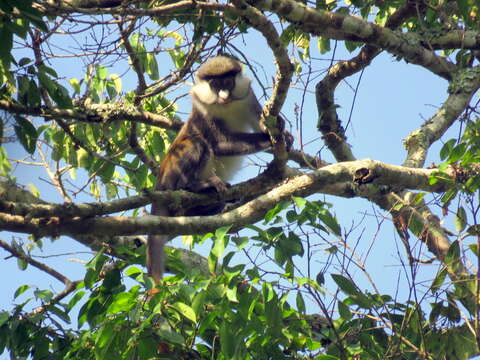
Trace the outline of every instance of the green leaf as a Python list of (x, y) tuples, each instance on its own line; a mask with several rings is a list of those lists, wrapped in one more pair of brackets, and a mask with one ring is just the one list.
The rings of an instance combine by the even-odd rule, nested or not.
[(32, 59), (24, 57), (20, 59), (18, 64), (21, 68), (22, 67), (32, 62)]
[(360, 43), (351, 41), (345, 41), (344, 44), (345, 44), (345, 48), (350, 52), (352, 52), (356, 50), (360, 45)]
[(45, 302), (49, 302), (53, 297), (53, 292), (49, 290), (36, 290), (35, 289), (34, 294), (37, 298), (42, 300)]
[(158, 66), (155, 56), (151, 53), (147, 53), (146, 56), (146, 72), (149, 76), (151, 80), (157, 80), (159, 79)]
[(284, 236), (280, 236), (279, 240), (279, 244), (281, 251), (282, 249), (283, 254), (290, 258), (296, 255), (303, 256), (304, 252), (303, 244), (299, 236), (293, 232), (289, 232), (288, 237)]
[(435, 293), (439, 290), (441, 286), (444, 282), (448, 273), (447, 269), (444, 267), (440, 269), (432, 283), (431, 288), (432, 292)]
[(328, 210), (324, 209), (322, 209), (318, 214), (319, 219), (337, 236), (341, 236), (341, 229), (339, 224), (337, 220)]
[(24, 99), (26, 94), (27, 94), (30, 83), (29, 78), (26, 76), (17, 76), (17, 80), (18, 98), (19, 102), (22, 102)]
[(289, 223), (291, 223), (295, 222), (299, 220), (299, 217), (297, 213), (293, 210), (289, 210), (286, 214), (286, 218)]
[(151, 143), (154, 154), (158, 154), (156, 155), (162, 154), (165, 152), (166, 144), (165, 146), (165, 141), (161, 133), (157, 131), (155, 131), (152, 135)]
[(222, 354), (228, 359), (232, 358), (235, 351), (235, 342), (238, 340), (234, 338), (234, 334), (232, 330), (232, 326), (226, 321), (223, 321), (220, 327), (220, 342)]
[(111, 73), (110, 78), (113, 83), (117, 94), (120, 94), (122, 90), (122, 81), (121, 77), (116, 74), (112, 74)]
[(348, 295), (358, 295), (359, 292), (353, 282), (347, 278), (341, 275), (337, 274), (330, 274), (333, 279), (344, 293)]
[(181, 315), (190, 320), (194, 323), (197, 323), (197, 320), (195, 312), (191, 307), (186, 304), (182, 302), (177, 302), (173, 304), (172, 303), (172, 307), (176, 309)]
[(275, 293), (272, 287), (272, 284), (268, 283), (263, 283), (262, 286), (262, 294), (264, 298), (264, 303), (268, 302), (272, 300), (275, 294)]
[(40, 106), (41, 102), (40, 94), (39, 91), (38, 87), (36, 83), (33, 79), (30, 79), (30, 83), (28, 88), (27, 97), (27, 101), (30, 106)]
[(143, 271), (139, 268), (135, 266), (132, 266), (128, 268), (124, 271), (124, 274), (135, 279), (138, 275), (143, 273)]
[(24, 271), (28, 267), (28, 263), (24, 260), (20, 258), (17, 258), (17, 265), (20, 270)]
[(137, 301), (135, 293), (126, 292), (120, 293), (115, 295), (113, 300), (107, 310), (107, 314), (113, 314), (117, 313), (131, 310), (135, 306)]
[(50, 96), (56, 103), (59, 107), (64, 108), (72, 108), (72, 103), (70, 96), (69, 98), (68, 91), (64, 87), (53, 80), (43, 71), (39, 71), (38, 76), (40, 83), (46, 90)]
[(31, 122), (27, 119), (21, 116), (14, 116), (17, 124), (14, 126), (15, 132), (19, 139), (21, 144), (28, 153), (33, 154), (36, 149), (36, 143), (38, 138), (38, 134), (36, 129)]
[(49, 309), (52, 313), (56, 315), (61, 319), (68, 324), (72, 323), (71, 322), (71, 320), (67, 313), (63, 310), (56, 306), (50, 306)]
[(115, 330), (114, 332), (115, 324), (112, 320), (111, 322), (106, 322), (103, 327), (99, 330), (98, 336), (96, 340), (96, 346), (101, 349), (101, 348), (105, 348), (113, 339), (115, 335)]
[(81, 88), (81, 86), (79, 80), (75, 78), (71, 78), (69, 81), (69, 82), (73, 89), (75, 93), (76, 94), (80, 94)]
[(321, 54), (325, 54), (329, 52), (331, 50), (330, 45), (330, 39), (325, 37), (318, 37), (317, 42), (317, 46), (320, 53)]
[(466, 145), (465, 143), (461, 143), (454, 147), (450, 153), (448, 160), (449, 163), (453, 163), (456, 162), (462, 158), (462, 157), (465, 153), (467, 149)]
[(440, 157), (442, 161), (443, 161), (448, 158), (453, 148), (456, 143), (456, 139), (450, 139), (443, 145), (440, 151)]
[(106, 86), (107, 93), (111, 100), (117, 96), (117, 93), (114, 85), (112, 81), (107, 81)]
[(56, 71), (52, 68), (45, 65), (40, 65), (40, 67), (39, 68), (42, 73), (46, 73), (51, 75), (52, 77), (57, 78), (58, 78), (58, 75)]
[(17, 8), (21, 10), (22, 15), (23, 15), (33, 24), (40, 30), (44, 32), (48, 32), (48, 28), (45, 23), (42, 19), (43, 15), (39, 10), (33, 7), (31, 7), (30, 2), (24, 1), (18, 1), (15, 5)]
[(180, 334), (176, 332), (168, 330), (160, 329), (156, 331), (160, 337), (170, 343), (174, 343), (175, 344), (184, 346), (186, 342), (185, 338)]
[(80, 291), (76, 293), (75, 293), (68, 303), (66, 307), (67, 311), (70, 311), (82, 298), (86, 293), (84, 291)]
[(441, 198), (441, 201), (446, 204), (448, 203), (457, 196), (458, 190), (454, 188), (452, 188), (448, 190), (447, 191)]
[(108, 75), (108, 69), (105, 67), (101, 65), (97, 65), (96, 68), (96, 74), (98, 78), (102, 80), (106, 80), (106, 79)]
[(305, 206), (307, 202), (307, 200), (303, 198), (299, 197), (293, 197), (293, 199), (296, 205), (299, 209), (303, 209)]
[(28, 285), (23, 285), (19, 287), (18, 287), (14, 294), (14, 299), (15, 299), (22, 294), (31, 287)]
[(213, 247), (211, 251), (211, 254), (215, 256), (218, 259), (220, 259), (224, 251), (226, 246), (228, 243), (228, 236), (225, 236), (231, 227), (232, 226), (226, 226), (216, 230), (215, 234)]
[(103, 183), (109, 183), (111, 180), (114, 174), (115, 170), (115, 164), (108, 162), (104, 162), (101, 167), (98, 171), (97, 174), (100, 176)]
[(455, 227), (458, 232), (460, 232), (464, 230), (466, 226), (467, 221), (467, 217), (465, 209), (461, 206), (459, 206), (455, 215), (454, 222)]
[(227, 234), (231, 227), (231, 225), (226, 226), (222, 227), (221, 227), (216, 230), (215, 233), (215, 238), (223, 240), (226, 234)]
[(286, 209), (290, 204), (290, 202), (286, 201), (280, 201), (280, 202), (276, 204), (274, 208), (270, 209), (266, 214), (264, 218), (266, 222), (270, 222), (274, 217), (282, 211)]
[(196, 294), (192, 302), (192, 308), (197, 317), (201, 317), (198, 315), (204, 315), (205, 311), (204, 312), (204, 307), (207, 295), (208, 294), (204, 291), (201, 292)]
[(0, 327), (7, 322), (10, 316), (9, 312), (3, 311), (1, 311), (0, 314)]
[(339, 313), (342, 319), (349, 321), (352, 317), (352, 314), (349, 308), (344, 302), (340, 301), (338, 301), (338, 307)]
[(99, 251), (94, 258), (93, 258), (86, 264), (86, 268), (91, 269), (100, 270), (108, 259), (108, 257), (103, 254), (103, 251)]
[(302, 295), (301, 291), (297, 291), (296, 299), (296, 303), (297, 309), (300, 313), (305, 313), (306, 309), (305, 302)]
[(93, 159), (84, 148), (79, 148), (76, 152), (78, 166), (79, 166), (83, 168), (88, 169), (90, 168), (93, 162)]
[(456, 239), (450, 246), (446, 256), (445, 257), (445, 263), (447, 267), (450, 271), (455, 272), (458, 268), (460, 265), (460, 248), (459, 243)]

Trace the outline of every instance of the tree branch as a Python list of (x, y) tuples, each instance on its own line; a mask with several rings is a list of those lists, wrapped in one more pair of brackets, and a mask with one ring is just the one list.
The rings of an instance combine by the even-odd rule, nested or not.
[(299, 28), (306, 32), (332, 39), (358, 41), (376, 46), (402, 58), (409, 62), (419, 65), (444, 78), (449, 80), (456, 69), (456, 65), (437, 55), (432, 51), (421, 46), (421, 39), (397, 32), (366, 21), (357, 17), (315, 9), (293, 0), (266, 1), (262, 0), (248, 0), (249, 4), (263, 11), (272, 11), (281, 18), (293, 23)]
[(233, 230), (237, 230), (248, 224), (261, 220), (266, 212), (280, 201), (288, 199), (292, 196), (299, 196), (303, 197), (332, 188), (333, 184), (352, 183), (351, 190), (358, 186), (357, 195), (361, 196), (362, 185), (367, 184), (439, 192), (444, 191), (450, 184), (455, 182), (455, 173), (452, 168), (448, 181), (440, 181), (433, 185), (429, 185), (429, 177), (437, 170), (433, 169), (415, 169), (392, 165), (388, 165), (377, 161), (367, 159), (362, 161), (346, 162), (330, 165), (316, 171), (289, 179), (266, 193), (229, 212), (214, 216), (172, 217), (153, 216), (131, 217), (105, 217), (83, 218), (79, 217), (69, 218), (52, 217), (46, 218), (30, 218), (4, 213), (0, 213), (0, 229), (16, 232), (29, 233), (38, 236), (52, 236), (85, 234), (86, 228), (91, 233), (102, 236), (154, 234), (169, 234), (173, 235), (207, 233), (220, 227), (234, 224)]
[(0, 109), (11, 113), (23, 115), (37, 116), (42, 117), (46, 120), (59, 119), (68, 119), (82, 122), (93, 123), (119, 121), (129, 121), (142, 123), (162, 128), (177, 130), (183, 125), (183, 122), (175, 119), (171, 119), (161, 115), (146, 111), (141, 111), (130, 105), (123, 103), (95, 104), (85, 105), (87, 104), (78, 105), (73, 109), (68, 109), (48, 108), (44, 106), (32, 107), (26, 106), (12, 101), (0, 100)]
[(453, 84), (457, 83), (457, 86), (453, 85), (449, 88), (450, 94), (447, 99), (435, 114), (435, 115), (424, 123), (421, 128), (410, 133), (404, 140), (404, 144), (408, 151), (407, 157), (403, 164), (404, 166), (417, 167), (423, 166), (430, 146), (442, 136), (458, 118), (468, 105), (473, 96), (480, 87), (480, 65), (475, 68), (462, 70), (454, 77)]
[(68, 285), (72, 283), (68, 278), (54, 269), (48, 266), (33, 259), (22, 251), (20, 251), (11, 246), (6, 242), (0, 239), (0, 247), (8, 252), (15, 257), (20, 259), (37, 268), (45, 272), (64, 284)]

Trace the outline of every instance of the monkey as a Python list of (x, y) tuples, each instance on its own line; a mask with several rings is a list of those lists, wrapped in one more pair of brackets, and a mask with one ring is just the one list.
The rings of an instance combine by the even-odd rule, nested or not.
[[(243, 75), (241, 63), (232, 57), (224, 56), (214, 56), (200, 66), (195, 75), (194, 85), (191, 90), (192, 109), (188, 119), (169, 148), (158, 169), (155, 190), (185, 190), (196, 192), (212, 190), (221, 195), (227, 190), (228, 183), (241, 166), (242, 156), (268, 149), (272, 144), (264, 124), (260, 122), (262, 109), (251, 87), (251, 80)], [(164, 267), (163, 247), (172, 237), (168, 235), (150, 235), (147, 244), (147, 272), (154, 280), (155, 284), (159, 284), (163, 275)], [(167, 206), (153, 202), (151, 211), (151, 215), (175, 216)], [(292, 138), (288, 132), (283, 130), (283, 119), (279, 118), (282, 122), (280, 125), (290, 147)], [(192, 215), (208, 215), (206, 214), (188, 214)]]

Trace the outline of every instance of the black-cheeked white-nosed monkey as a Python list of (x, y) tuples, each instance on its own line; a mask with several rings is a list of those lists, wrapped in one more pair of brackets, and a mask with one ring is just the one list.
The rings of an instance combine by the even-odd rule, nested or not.
[[(203, 64), (196, 73), (196, 81), (190, 92), (193, 104), (191, 114), (169, 149), (159, 168), (156, 186), (156, 190), (176, 190), (183, 189), (195, 192), (211, 188), (222, 194), (227, 188), (227, 181), (231, 179), (241, 166), (242, 156), (261, 151), (271, 147), (271, 142), (264, 125), (260, 123), (261, 107), (250, 86), (250, 79), (243, 76), (240, 62), (227, 56), (215, 56)], [(164, 269), (164, 246), (172, 237), (168, 235), (150, 235), (148, 239), (147, 254), (147, 263), (148, 273), (158, 285), (162, 277)], [(173, 216), (165, 205), (154, 203), (151, 211), (152, 215)]]

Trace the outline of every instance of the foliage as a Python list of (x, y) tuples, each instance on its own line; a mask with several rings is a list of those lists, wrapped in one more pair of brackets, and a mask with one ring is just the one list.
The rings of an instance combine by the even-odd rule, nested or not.
[[(0, 247), (17, 260), (19, 271), (34, 268), (62, 282), (64, 290), (20, 283), (11, 298), (13, 306), (0, 311), (0, 353), (19, 359), (435, 359), (469, 359), (480, 354), (479, 269), (480, 121), (474, 95), (480, 87), (480, 10), (476, 0), (436, 1), (321, 0), (313, 2), (280, 0), (276, 3), (235, 0), (230, 2), (73, 0), (52, 2), (0, 0), (0, 108), (2, 112), (0, 131), (3, 145), (0, 149), (0, 229), (28, 234), (30, 238), (0, 240)], [(141, 218), (150, 203), (156, 168), (177, 133), (185, 108), (183, 83), (189, 83), (198, 64), (217, 52), (231, 53), (244, 60), (248, 69), (257, 70), (257, 58), (245, 38), (258, 33), (274, 55), (264, 63), (275, 63), (275, 71), (265, 65), (267, 84), (253, 71), (265, 94), (274, 94), (266, 103), (266, 116), (277, 115), (289, 88), (302, 88), (303, 94), (294, 111), (303, 133), (304, 101), (314, 80), (319, 132), (337, 164), (329, 164), (302, 151), (290, 152), (290, 160), (301, 168), (285, 170), (281, 147), (272, 149), (274, 160), (258, 178), (232, 188), (227, 209), (236, 214), (236, 223), (221, 223), (221, 216), (198, 219), (182, 218), (172, 232), (181, 233), (182, 225), (221, 224), (204, 233), (183, 237), (188, 249), (167, 248), (169, 274), (157, 288), (144, 273), (145, 250), (140, 237), (152, 231), (152, 225), (138, 222), (128, 228), (121, 223)], [(448, 98), (429, 120), (405, 139), (406, 161), (392, 177), (387, 163), (373, 169), (358, 165), (346, 136), (349, 124), (340, 120), (341, 105), (334, 103), (337, 84), (367, 68), (381, 51), (420, 66), (448, 82)], [(397, 284), (400, 295), (381, 292), (357, 250), (359, 242), (338, 218), (335, 207), (317, 194), (364, 198), (386, 212), (377, 218), (391, 218), (407, 257), (399, 259), (409, 286)], [(82, 243), (91, 253), (83, 273), (73, 280), (35, 257), (54, 241), (67, 233), (66, 241)], [(40, 165), (49, 177), (50, 190), (38, 189), (39, 182), (24, 190), (18, 167)], [(457, 137), (444, 141), (438, 157), (443, 162), (432, 170), (424, 166), (427, 150), (455, 124), (460, 124)], [(422, 283), (417, 280), (419, 264), (436, 261), (436, 273)], [(173, 207), (196, 201), (193, 194), (166, 194)], [(61, 227), (65, 223), (74, 224), (79, 218), (92, 225), (98, 220), (113, 220), (102, 228)], [(328, 56), (329, 67), (319, 76), (317, 56)], [(339, 62), (336, 52), (340, 45), (353, 58)], [(241, 216), (253, 211), (256, 220), (245, 226)], [(269, 176), (281, 166), (290, 177)], [(65, 204), (49, 202), (55, 189)], [(286, 75), (292, 62), (293, 82)], [(315, 155), (324, 145), (315, 142)], [(427, 251), (434, 259), (422, 260)]]

